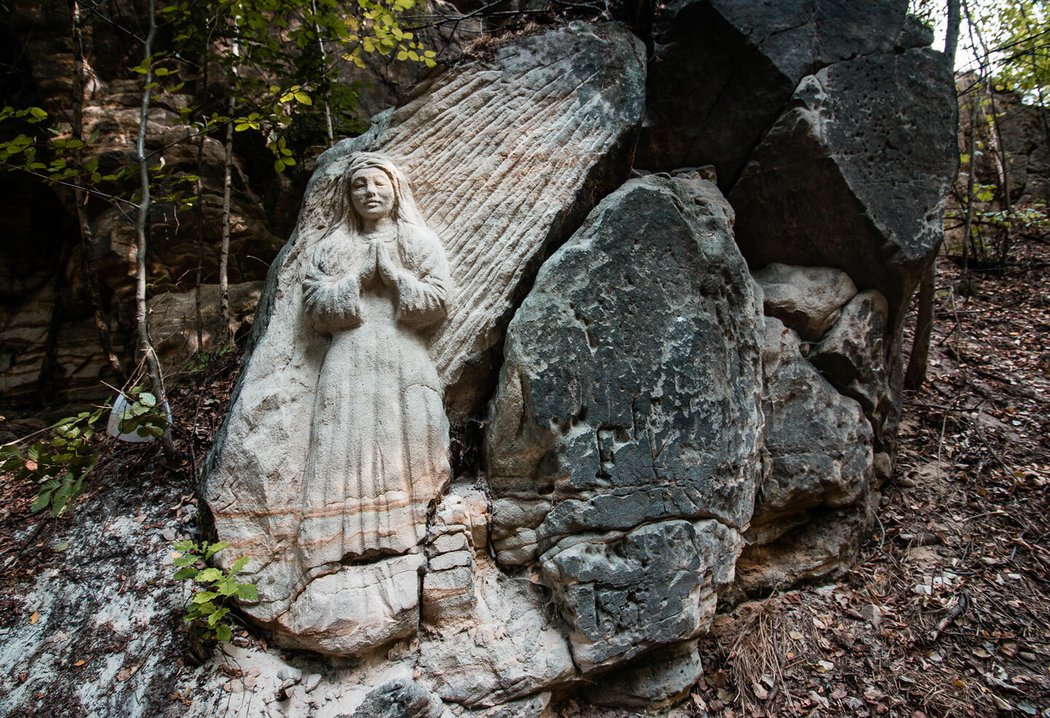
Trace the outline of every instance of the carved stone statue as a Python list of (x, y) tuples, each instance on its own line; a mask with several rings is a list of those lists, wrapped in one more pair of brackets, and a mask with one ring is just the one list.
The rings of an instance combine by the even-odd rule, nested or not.
[(448, 421), (444, 412), (442, 386), (427, 347), (428, 331), (444, 320), (450, 287), (449, 267), (444, 250), (418, 210), (404, 173), (383, 155), (362, 152), (353, 157), (345, 177), (345, 189), (337, 194), (336, 222), (318, 242), (309, 257), (302, 286), (305, 317), (317, 332), (332, 337), (316, 384), (298, 538), (302, 566), (307, 569), (327, 563), (404, 553), (418, 544), (426, 532), (427, 511), (448, 480)]

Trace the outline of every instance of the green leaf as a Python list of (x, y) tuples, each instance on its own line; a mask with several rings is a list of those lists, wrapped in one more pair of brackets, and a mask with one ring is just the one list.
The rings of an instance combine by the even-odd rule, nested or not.
[(191, 600), (191, 604), (202, 605), (212, 601), (220, 595), (216, 592), (208, 591), (199, 591), (192, 596)]
[(230, 612), (230, 608), (222, 607), (217, 610), (208, 616), (207, 623), (209, 627), (214, 627)]
[(30, 509), (32, 513), (36, 513), (48, 507), (49, 506), (54, 488), (48, 489), (44, 487), (37, 495), (31, 505)]
[(138, 397), (137, 401), (144, 406), (149, 407), (154, 407), (157, 405), (157, 401), (156, 397), (152, 393), (146, 392), (142, 392)]
[(221, 541), (210, 544), (208, 544), (205, 549), (205, 558), (209, 559), (221, 550), (223, 550), (229, 546), (228, 542), (224, 541)]
[(248, 601), (254, 601), (258, 600), (258, 595), (256, 586), (253, 584), (239, 583), (237, 586), (237, 594), (238, 598)]
[(229, 570), (230, 574), (234, 574), (238, 573), (244, 569), (250, 559), (246, 556), (241, 556), (234, 561)]
[(223, 576), (222, 572), (218, 569), (214, 568), (206, 568), (199, 573), (197, 577), (197, 581), (204, 583), (210, 583), (221, 580)]
[(232, 632), (231, 628), (225, 625), (220, 625), (215, 628), (215, 635), (217, 640), (223, 642), (229, 642), (232, 638)]
[(199, 571), (193, 566), (184, 566), (177, 571), (174, 575), (174, 580), (181, 580), (192, 579), (196, 577)]

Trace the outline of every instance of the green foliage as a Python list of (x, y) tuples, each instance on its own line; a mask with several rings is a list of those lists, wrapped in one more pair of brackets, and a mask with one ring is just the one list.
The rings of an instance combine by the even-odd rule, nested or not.
[(31, 481), (37, 485), (37, 495), (30, 509), (35, 513), (49, 509), (52, 517), (67, 515), (82, 490), (85, 478), (96, 465), (98, 457), (92, 442), (96, 425), (108, 408), (103, 407), (91, 412), (84, 411), (74, 416), (65, 418), (34, 436), (42, 436), (39, 441), (31, 441), (32, 437), (0, 446), (0, 459), (4, 471), (11, 472), (17, 479)]
[(119, 429), (122, 434), (136, 434), (141, 437), (148, 437), (159, 438), (163, 436), (168, 426), (167, 410), (158, 404), (156, 396), (150, 392), (145, 391), (142, 386), (136, 386), (124, 395), (126, 403), (119, 418)]
[(228, 641), (233, 637), (228, 617), (234, 599), (249, 601), (259, 600), (255, 584), (238, 582), (235, 577), (244, 569), (248, 561), (247, 557), (238, 557), (227, 570), (207, 566), (208, 561), (229, 545), (225, 542), (210, 543), (206, 541), (198, 543), (188, 540), (174, 542), (174, 565), (177, 569), (174, 575), (175, 580), (188, 580), (193, 582), (194, 591), (187, 604), (185, 620), (195, 624), (204, 639)]
[(988, 43), (993, 53), (994, 70), (996, 83), (1003, 88), (1019, 92), (1029, 103), (1047, 106), (1044, 90), (1050, 83), (1050, 9), (1046, 0), (1011, 0), (1011, 2), (1002, 2), (984, 10), (980, 16), (990, 38)]
[(200, 131), (211, 132), (232, 122), (235, 132), (259, 132), (273, 156), (276, 173), (299, 164), (296, 156), (305, 147), (318, 143), (316, 137), (293, 142), (302, 132), (292, 132), (293, 125), (320, 128), (326, 111), (340, 134), (361, 130), (356, 116), (356, 93), (348, 92), (332, 81), (343, 61), (364, 69), (366, 55), (371, 54), (435, 66), (437, 53), (427, 49), (403, 23), (403, 14), (415, 7), (417, 0), (357, 0), (348, 4), (342, 0), (262, 0), (250, 3), (239, 0), (218, 0), (210, 3), (182, 0), (166, 7), (162, 12), (184, 56), (204, 58), (223, 69), (225, 82), (238, 105), (231, 117), (210, 116), (199, 120)]
[[(83, 411), (74, 416), (63, 418), (48, 428), (23, 439), (0, 446), (0, 468), (20, 480), (33, 481), (37, 486), (37, 494), (31, 506), (31, 512), (37, 513), (48, 509), (53, 517), (66, 516), (83, 489), (85, 479), (98, 463), (98, 453), (93, 439), (97, 432), (97, 423), (111, 410), (108, 404), (91, 411)], [(156, 396), (135, 386), (125, 397), (127, 404), (119, 425), (122, 433), (135, 433), (141, 436), (161, 437), (167, 426), (167, 413), (157, 403)]]

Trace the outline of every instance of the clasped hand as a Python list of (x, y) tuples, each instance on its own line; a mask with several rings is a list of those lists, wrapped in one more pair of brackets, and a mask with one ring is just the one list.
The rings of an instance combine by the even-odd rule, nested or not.
[(369, 245), (368, 255), (363, 265), (359, 278), (363, 282), (377, 275), (387, 286), (396, 286), (399, 270), (382, 240), (372, 240)]

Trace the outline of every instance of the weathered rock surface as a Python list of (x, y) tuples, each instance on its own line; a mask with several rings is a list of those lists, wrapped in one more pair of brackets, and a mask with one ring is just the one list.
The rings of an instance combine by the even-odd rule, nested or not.
[(695, 639), (652, 651), (631, 665), (610, 672), (600, 677), (594, 685), (586, 689), (585, 696), (590, 703), (613, 708), (631, 707), (651, 710), (681, 700), (703, 675), (703, 668)]
[[(641, 43), (621, 26), (573, 24), (502, 47), (491, 60), (464, 65), (430, 84), (425, 92), (378, 120), (368, 134), (336, 146), (320, 159), (321, 166), (354, 149), (381, 151), (399, 163), (411, 178), (420, 208), (432, 229), (442, 238), (451, 264), (454, 289), (447, 321), (434, 339), (431, 352), (447, 387), (446, 396), (451, 421), (480, 408), (487, 396), (478, 390), (490, 386), (496, 375), (487, 354), (500, 343), (508, 317), (547, 251), (565, 238), (602, 195), (627, 177), (629, 157), (644, 106), (644, 69)], [(322, 171), (328, 177), (337, 163)]]
[(425, 560), (421, 554), (411, 554), (366, 564), (341, 566), (335, 572), (308, 576), (304, 587), (292, 600), (289, 607), (276, 621), (276, 634), (289, 645), (338, 656), (351, 656), (415, 635), (418, 626), (420, 582)]
[(892, 327), (901, 322), (901, 308), (941, 240), (944, 197), (954, 174), (957, 152), (952, 134), (955, 121), (954, 89), (943, 56), (929, 49), (913, 49), (901, 53), (881, 54), (836, 63), (800, 80), (787, 108), (764, 137), (729, 196), (737, 213), (736, 239), (751, 267), (760, 268), (772, 262), (843, 268), (861, 289), (878, 289), (889, 301)]
[[(838, 393), (800, 353), (797, 335), (774, 317), (766, 317), (763, 373), (765, 378), (763, 405), (766, 421), (764, 444), (769, 465), (760, 487), (751, 525), (745, 536), (749, 543), (739, 563), (749, 568), (748, 590), (775, 586), (759, 576), (764, 570), (780, 578), (780, 572), (792, 573), (794, 580), (817, 577), (844, 566), (829, 559), (792, 565), (775, 558), (779, 543), (787, 533), (794, 552), (829, 553), (841, 560), (847, 560), (840, 550), (821, 545), (829, 540), (823, 535), (820, 517), (832, 510), (864, 505), (873, 481), (872, 431), (857, 402)], [(855, 544), (863, 528), (862, 524), (842, 529)]]
[(417, 665), (420, 672), (420, 680), (430, 686), (443, 700), (474, 708), (485, 708), (568, 685), (577, 675), (568, 643), (556, 622), (549, 619), (548, 598), (542, 595), (540, 588), (522, 577), (508, 577), (489, 560), (479, 561), (474, 574), (476, 605), (467, 623), (445, 623), (437, 627), (438, 632), (425, 638), (420, 645)]
[(838, 320), (841, 308), (857, 294), (856, 286), (845, 272), (827, 267), (796, 267), (773, 262), (752, 275), (762, 289), (764, 314), (780, 319), (786, 325), (797, 332), (802, 339), (811, 340), (819, 339)]
[[(246, 610), (266, 624), (279, 619), (303, 585), (295, 543), (303, 501), (303, 469), (310, 451), (310, 425), (318, 371), (329, 341), (302, 321), (302, 279), (308, 253), (332, 223), (331, 206), (342, 206), (343, 177), (354, 151), (379, 148), (408, 173), (421, 211), (446, 248), (455, 286), (447, 317), (429, 348), (455, 407), (460, 385), (476, 401), (485, 377), (463, 375), (466, 366), (480, 361), (500, 337), (500, 325), (548, 246), (563, 236), (573, 217), (588, 209), (596, 193), (611, 178), (626, 174), (626, 153), (641, 114), (643, 71), (638, 42), (619, 26), (571, 25), (503, 47), (491, 60), (465, 64), (437, 78), (414, 100), (392, 112), (363, 137), (338, 144), (320, 158), (295, 232), (273, 266), (255, 323), (256, 343), (240, 378), (229, 415), (211, 457), (205, 492), (219, 538), (231, 542), (231, 555), (249, 555), (248, 576), (259, 585), (260, 601)], [(306, 634), (288, 641), (305, 648), (316, 634), (304, 626)], [(341, 608), (350, 617), (358, 608), (348, 599)], [(282, 620), (278, 624), (288, 630), (301, 624)]]
[(565, 537), (586, 531), (627, 530), (645, 522), (678, 518), (715, 518), (729, 526), (742, 528), (751, 514), (760, 429), (759, 317), (751, 282), (730, 236), (731, 211), (712, 183), (695, 179), (650, 177), (629, 182), (601, 203), (581, 229), (546, 265), (508, 330), (506, 360), (488, 434), (490, 481), (495, 499), (493, 537), (501, 563), (524, 564)]
[(929, 44), (932, 38), (916, 31), (915, 21), (906, 17), (906, 0), (879, 0), (848, 5), (834, 0), (789, 0), (769, 3), (762, 0), (681, 0), (666, 5), (654, 28), (656, 47), (647, 78), (646, 116), (636, 162), (641, 167), (657, 170), (715, 164), (722, 189), (731, 189), (755, 146), (778, 117), (802, 77), (839, 61)]
[(395, 681), (383, 685), (371, 691), (350, 718), (441, 718), (444, 709), (439, 699), (417, 683), (404, 681)]
[(566, 622), (571, 627), (570, 639), (574, 660), (582, 672), (625, 662), (653, 648), (697, 636), (708, 628), (714, 613), (718, 589), (732, 581), (735, 560), (743, 546), (738, 532), (714, 520), (694, 522), (676, 520), (646, 524), (628, 533), (571, 536), (543, 554), (540, 564), (542, 582), (550, 587)]
[(835, 325), (810, 351), (807, 358), (839, 392), (857, 401), (873, 426), (877, 441), (892, 404), (887, 367), (887, 327), (889, 311), (887, 301), (878, 291), (870, 290), (859, 294), (843, 307), (839, 318)]
[(832, 577), (843, 572), (855, 561), (860, 545), (872, 527), (879, 494), (872, 491), (864, 495), (857, 505), (841, 509), (816, 509), (806, 523), (792, 529), (771, 544), (750, 544), (742, 553), (736, 565), (736, 575), (732, 591), (734, 598), (766, 594), (771, 590)]
[(493, 539), (499, 560), (505, 564), (539, 563), (542, 581), (549, 587), (568, 627), (575, 663), (584, 671), (625, 661), (651, 649), (698, 635), (713, 614), (718, 586), (731, 580), (741, 530), (750, 517), (759, 462), (760, 318), (752, 284), (730, 235), (732, 212), (713, 183), (693, 177), (650, 177), (628, 182), (600, 204), (573, 238), (548, 261), (508, 330), (506, 359), (488, 433), (490, 480), (493, 496)]

